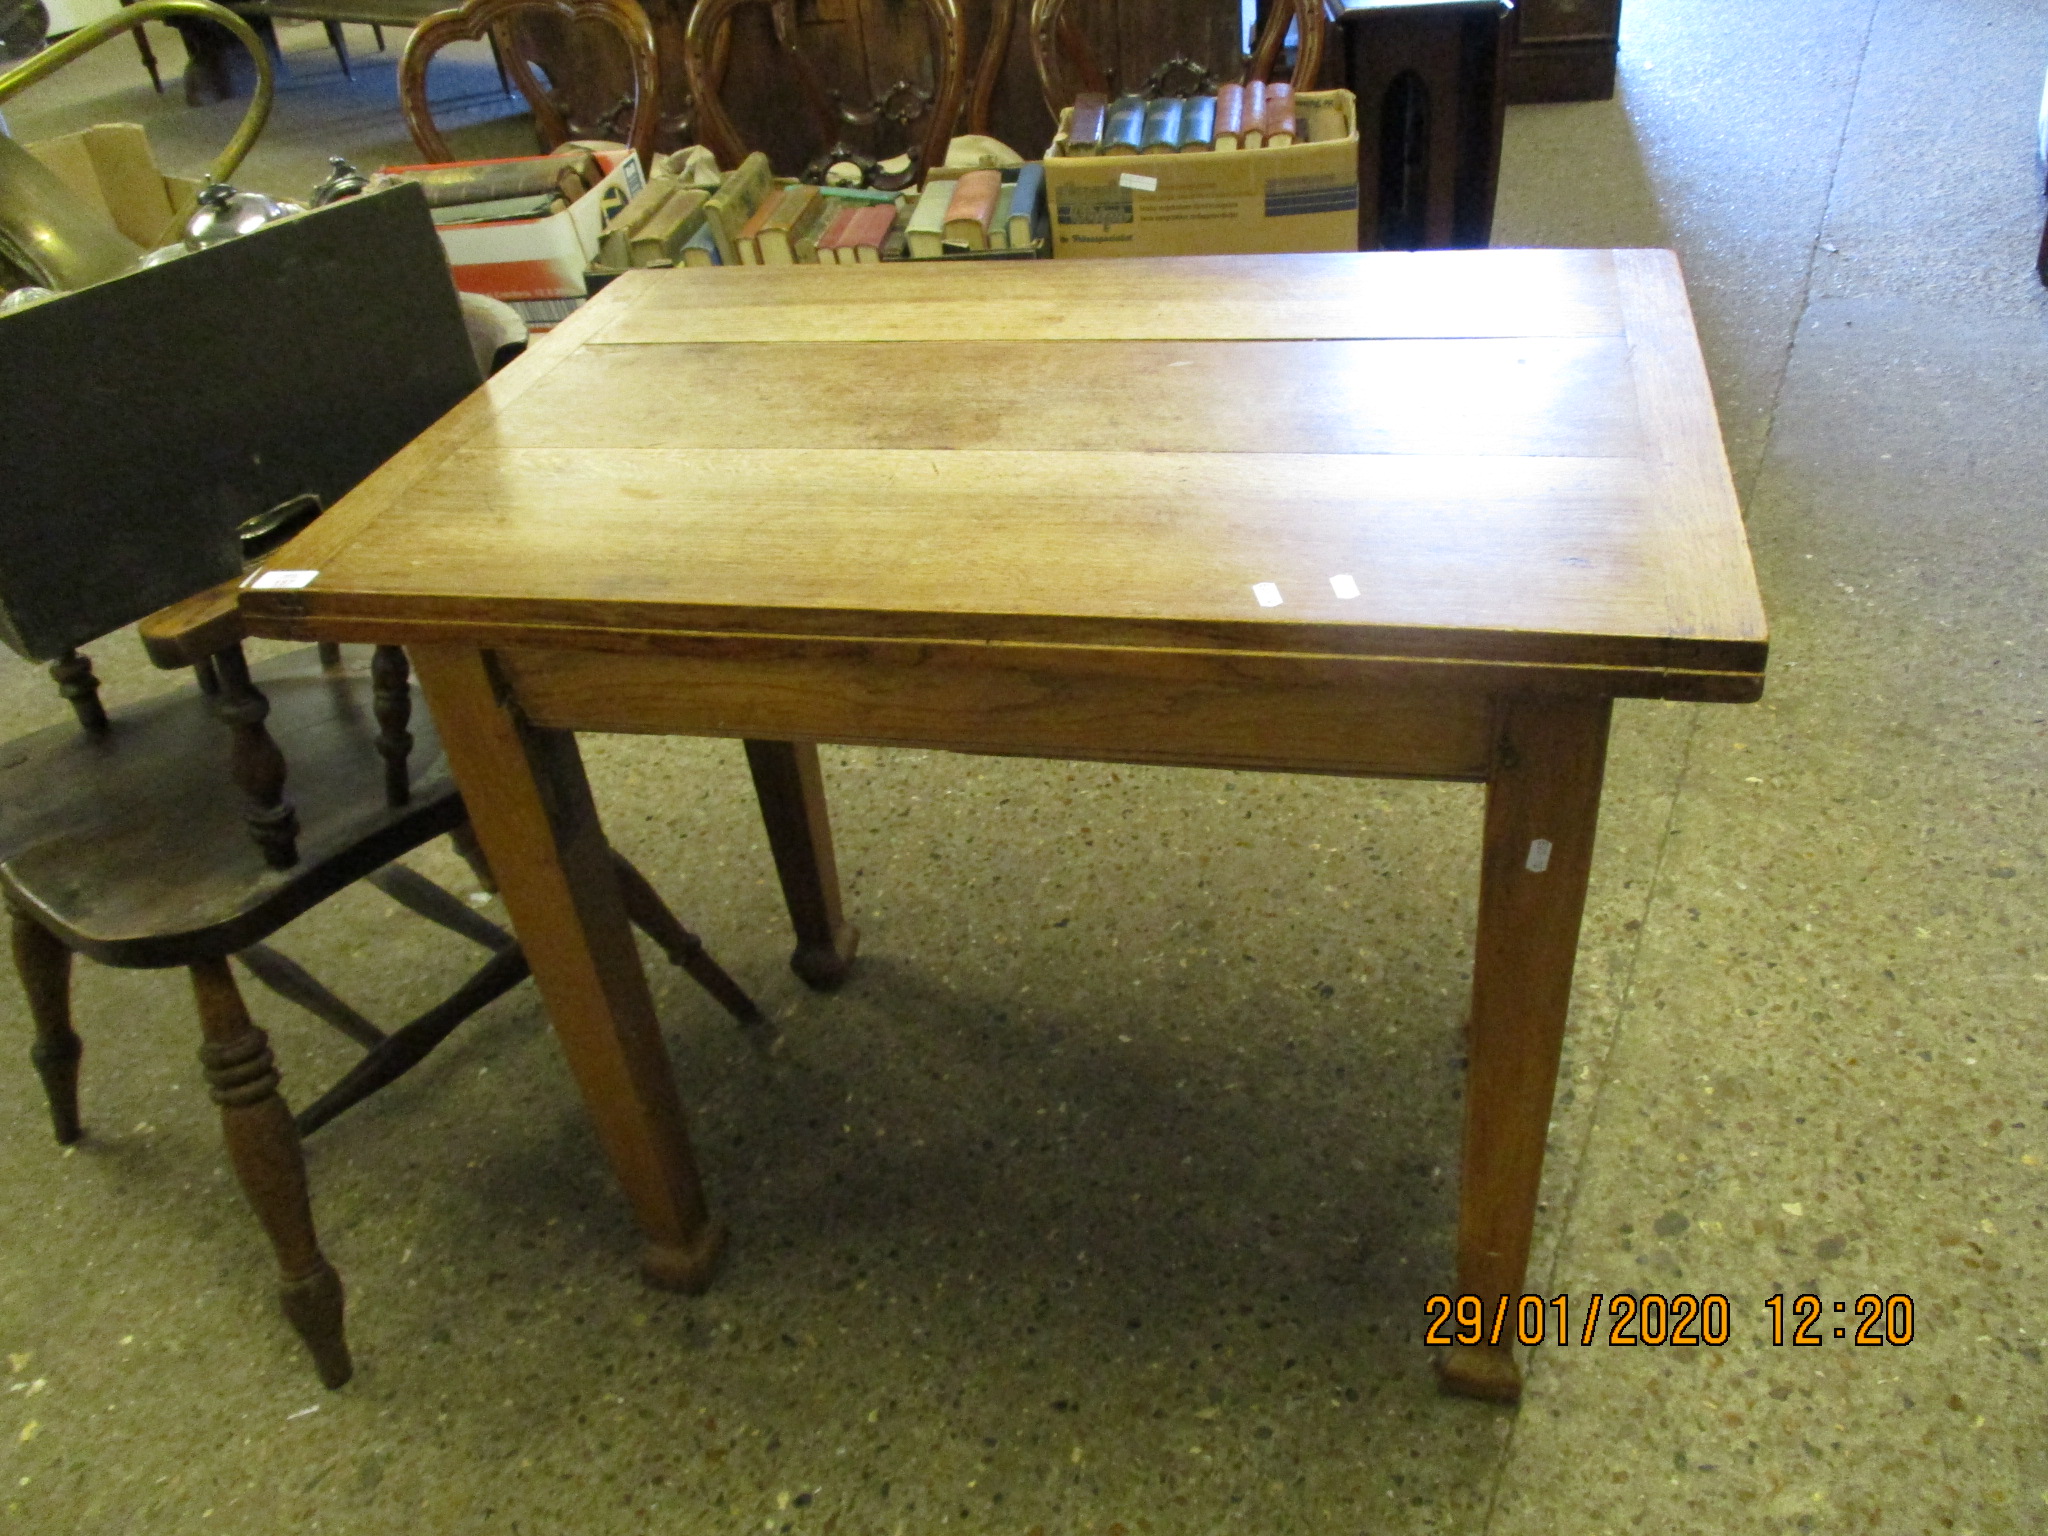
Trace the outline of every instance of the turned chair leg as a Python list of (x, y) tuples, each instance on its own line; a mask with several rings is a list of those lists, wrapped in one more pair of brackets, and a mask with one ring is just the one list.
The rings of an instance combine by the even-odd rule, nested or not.
[(69, 990), (72, 958), (70, 951), (34, 919), (19, 910), (11, 912), (13, 957), (36, 1031), (30, 1055), (44, 1088), (57, 1142), (68, 1145), (77, 1141), (82, 1133), (78, 1102), (78, 1080), (82, 1043), (72, 1027)]
[(299, 1137), (278, 1088), (279, 1080), (265, 1033), (252, 1023), (224, 958), (194, 963), (190, 968), (204, 1039), (200, 1056), (215, 1103), (219, 1106), (226, 1144), (239, 1183), (270, 1239), (280, 1267), (282, 1310), (307, 1346), (324, 1386), (337, 1389), (351, 1377), (352, 1365), (344, 1333), (342, 1281), (321, 1252), (315, 1234)]

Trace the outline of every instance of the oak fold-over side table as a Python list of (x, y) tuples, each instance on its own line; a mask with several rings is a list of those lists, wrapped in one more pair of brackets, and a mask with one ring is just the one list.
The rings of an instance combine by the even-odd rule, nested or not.
[[(850, 960), (814, 743), (858, 743), (1067, 758), (1484, 782), (1486, 788), (1455, 1287), (1494, 1308), (1521, 1291), (1593, 843), (1611, 704), (1618, 696), (1742, 703), (1761, 694), (1767, 631), (1680, 274), (1669, 252), (1517, 250), (643, 272), (625, 275), (351, 494), (244, 586), (245, 619), (260, 635), (406, 644), (563, 1048), (648, 1242), (642, 1267), (655, 1283), (701, 1287), (723, 1239), (701, 1195), (681, 1107), (572, 732), (580, 729), (746, 739), (808, 980), (829, 986)], [(1521, 1387), (1508, 1327), (1500, 1342), (1454, 1347), (1440, 1367), (1451, 1390), (1512, 1401)]]

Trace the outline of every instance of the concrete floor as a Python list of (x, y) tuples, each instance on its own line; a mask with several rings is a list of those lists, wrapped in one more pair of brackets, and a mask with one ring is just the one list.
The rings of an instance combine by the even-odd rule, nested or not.
[[(1618, 99), (1511, 112), (1498, 243), (1676, 245), (1685, 259), (1775, 632), (1770, 693), (1756, 707), (1621, 707), (1530, 1290), (1727, 1294), (1734, 1332), (1724, 1348), (1539, 1348), (1518, 1413), (1439, 1397), (1421, 1341), (1424, 1298), (1450, 1282), (1461, 1014), (1475, 901), (1477, 790), (845, 751), (827, 754), (843, 871), (866, 947), (858, 978), (836, 998), (808, 996), (783, 967), (787, 938), (736, 745), (592, 738), (585, 747), (611, 831), (778, 1019), (785, 1049), (762, 1058), (675, 972), (654, 975), (713, 1199), (736, 1236), (716, 1289), (693, 1301), (638, 1286), (633, 1240), (529, 987), (500, 1002), (412, 1077), (309, 1145), (325, 1243), (350, 1284), (357, 1380), (322, 1393), (272, 1306), (267, 1255), (225, 1172), (179, 977), (82, 970), (88, 1141), (56, 1150), (27, 1063), (0, 1075), (0, 1525), (25, 1532), (492, 1531), (1188, 1533), (2025, 1532), (2048, 1528), (2048, 1422), (2041, 1341), (2048, 1048), (2032, 1025), (2048, 992), (2042, 516), (2048, 327), (2032, 264), (2043, 208), (2031, 132), (2048, 45), (2044, 0), (1629, 0)], [(387, 54), (343, 86), (314, 28), (288, 30), (298, 69), (248, 180), (299, 193), (328, 152), (402, 153)], [(358, 891), (288, 930), (283, 944), (383, 1017), (418, 1008), (469, 956)], [(22, 138), (97, 119), (147, 119), (173, 163), (203, 163), (233, 114), (156, 102), (132, 59), (114, 51), (13, 107)], [(1772, 1347), (1764, 1297), (1911, 1296), (1909, 1347)], [(256, 998), (300, 1095), (348, 1059), (322, 1027)], [(40, 675), (12, 660), (0, 672), (0, 735), (62, 714)], [(114, 699), (156, 684), (122, 637), (97, 652)], [(28, 1038), (15, 991), (0, 986), (1, 1029)], [(501, 112), (472, 59), (472, 115)], [(457, 884), (461, 867), (437, 849), (420, 866)]]

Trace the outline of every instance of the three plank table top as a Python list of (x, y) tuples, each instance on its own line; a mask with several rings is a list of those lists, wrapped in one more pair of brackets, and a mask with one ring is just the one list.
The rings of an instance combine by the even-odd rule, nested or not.
[[(1597, 812), (1609, 710), (1616, 696), (1742, 703), (1762, 692), (1766, 626), (1677, 262), (1662, 251), (1522, 250), (633, 273), (619, 280), (275, 555), (240, 600), (255, 633), (409, 646), (478, 832), (609, 1155), (650, 1240), (643, 1268), (660, 1283), (702, 1285), (719, 1249), (571, 733), (585, 728), (745, 738), (808, 982), (828, 987), (845, 974), (856, 938), (840, 912), (816, 741), (1478, 781), (1488, 786), (1470, 1046), (1457, 1286), (1492, 1311), (1521, 1287)], [(1508, 1342), (1455, 1346), (1440, 1367), (1452, 1390), (1513, 1400), (1520, 1378)]]

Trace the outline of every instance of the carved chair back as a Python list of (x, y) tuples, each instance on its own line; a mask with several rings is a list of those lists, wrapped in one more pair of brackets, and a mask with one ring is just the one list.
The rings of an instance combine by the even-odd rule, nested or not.
[[(1033, 62), (1046, 107), (1055, 120), (1082, 90), (1114, 95), (1124, 90), (1149, 95), (1206, 93), (1235, 77), (1234, 63), (1219, 70), (1202, 61), (1179, 56), (1157, 63), (1144, 81), (1119, 81), (1115, 71), (1101, 68), (1081, 31), (1067, 13), (1067, 0), (1034, 0), (1027, 19)], [(1313, 89), (1319, 77), (1327, 32), (1326, 0), (1272, 0), (1244, 77), (1267, 81), (1278, 63), (1289, 29), (1298, 25), (1296, 60), (1291, 77), (1300, 89)]]
[(434, 122), (427, 95), (427, 69), (434, 55), (450, 42), (497, 36), (505, 68), (533, 110), (537, 132), (550, 150), (572, 136), (562, 108), (536, 76), (513, 30), (521, 15), (553, 15), (568, 23), (587, 21), (602, 24), (622, 40), (629, 60), (630, 97), (611, 114), (613, 119), (630, 110), (624, 139), (647, 166), (660, 125), (661, 98), (655, 30), (646, 12), (633, 0), (466, 0), (460, 6), (436, 13), (410, 34), (399, 68), (399, 100), (407, 126), (423, 158), (433, 163), (456, 159)]
[[(777, 51), (788, 61), (812, 125), (817, 150), (802, 170), (802, 179), (821, 183), (832, 164), (849, 163), (859, 168), (866, 185), (891, 188), (917, 184), (928, 169), (941, 164), (960, 115), (966, 87), (966, 28), (958, 0), (922, 0), (932, 46), (932, 71), (929, 85), (904, 79), (891, 83), (866, 105), (854, 104), (826, 82), (800, 45), (795, 0), (698, 0), (686, 29), (685, 62), (700, 138), (727, 167), (736, 166), (750, 150), (720, 98), (717, 65), (721, 43), (736, 12), (751, 5), (768, 11)], [(878, 164), (887, 155), (907, 151), (911, 161), (907, 172), (884, 176)], [(865, 145), (849, 142), (849, 130), (858, 130), (868, 141)], [(893, 146), (887, 141), (896, 134), (908, 142)]]

